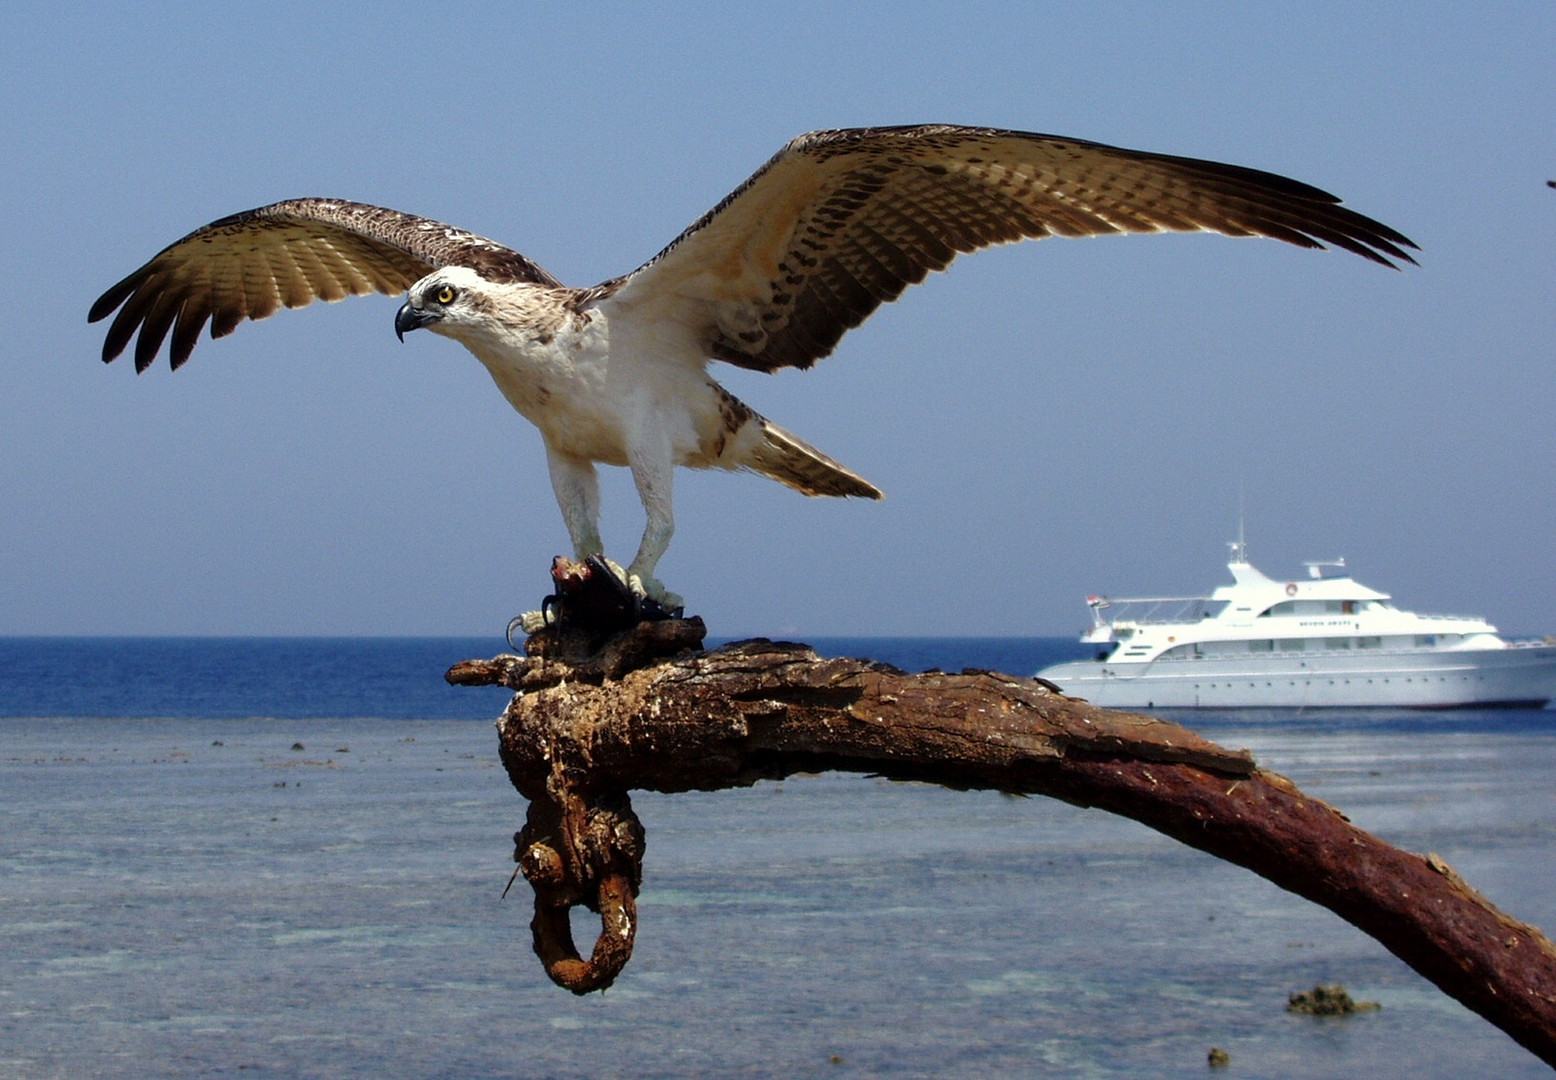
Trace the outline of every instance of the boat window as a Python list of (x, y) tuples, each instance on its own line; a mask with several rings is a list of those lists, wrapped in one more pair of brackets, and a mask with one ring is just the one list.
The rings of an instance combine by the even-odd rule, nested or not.
[(1436, 635), (1415, 635), (1415, 645), (1419, 648), (1427, 648), (1434, 647), (1437, 643)]
[(1346, 614), (1354, 614), (1360, 607), (1357, 601), (1289, 600), (1274, 604), (1262, 613), (1260, 617), (1298, 616)]
[(1307, 647), (1307, 643), (1306, 639), (1298, 639), (1290, 638), (1280, 640), (1280, 651), (1304, 651)]
[(1351, 639), (1347, 637), (1325, 639), (1325, 648), (1332, 650), (1349, 650), (1351, 647)]
[(1381, 636), (1364, 636), (1357, 639), (1357, 647), (1361, 649), (1374, 649), (1381, 648), (1382, 644)]
[(1250, 652), (1272, 652), (1274, 648), (1274, 642), (1270, 639), (1248, 640), (1248, 648)]

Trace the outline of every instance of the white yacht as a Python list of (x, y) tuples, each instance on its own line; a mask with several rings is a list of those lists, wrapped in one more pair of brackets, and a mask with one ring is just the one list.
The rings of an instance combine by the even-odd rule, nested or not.
[(1080, 639), (1101, 647), (1095, 659), (1055, 665), (1036, 673), (1069, 694), (1102, 706), (1127, 708), (1364, 707), (1440, 708), (1505, 706), (1542, 707), (1556, 696), (1556, 641), (1508, 642), (1482, 618), (1417, 614), (1394, 607), (1388, 595), (1355, 582), (1345, 571), (1344, 560), (1308, 563), (1308, 578), (1281, 582), (1267, 577), (1248, 562), (1242, 540), (1232, 543), (1228, 566), (1235, 581), (1204, 597), (1115, 599), (1087, 597), (1094, 624)]

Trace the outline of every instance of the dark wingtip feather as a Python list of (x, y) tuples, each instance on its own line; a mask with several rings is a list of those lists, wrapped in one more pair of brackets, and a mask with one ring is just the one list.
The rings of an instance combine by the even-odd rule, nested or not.
[(182, 305), (179, 301), (164, 298), (148, 312), (142, 324), (134, 352), (136, 371), (143, 372), (152, 365)]
[(198, 340), (199, 335), (209, 316), (209, 310), (192, 300), (186, 300), (179, 312), (173, 332), (169, 349), (169, 356), (172, 369), (176, 370), (188, 360)]
[(1419, 247), (1407, 237), (1369, 218), (1354, 215), (1359, 227), (1353, 227), (1343, 232), (1319, 229), (1311, 232), (1320, 240), (1394, 270), (1402, 270), (1399, 264), (1420, 265), (1405, 248), (1419, 251)]
[(131, 295), (141, 279), (141, 271), (138, 271), (106, 290), (92, 305), (88, 314), (88, 323), (95, 323), (106, 317), (116, 309)]
[(139, 315), (135, 309), (139, 306), (132, 300), (119, 311), (106, 334), (102, 351), (103, 363), (109, 363), (121, 355), (131, 340), (140, 321)]

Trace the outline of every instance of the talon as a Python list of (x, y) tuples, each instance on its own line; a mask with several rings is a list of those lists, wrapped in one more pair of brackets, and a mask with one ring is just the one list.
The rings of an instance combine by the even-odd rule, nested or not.
[(684, 601), (682, 597), (668, 590), (658, 579), (651, 576), (645, 577), (634, 573), (627, 577), (627, 584), (637, 596), (654, 601), (668, 613), (673, 614), (684, 609)]
[[(616, 633), (641, 623), (683, 617), (683, 599), (667, 590), (651, 575), (642, 575), (622, 567), (602, 555), (592, 555), (578, 563), (558, 555), (553, 561), (551, 575), (558, 591), (547, 597), (540, 611), (527, 612), (511, 620), (506, 638), (517, 653), (529, 648), (529, 643), (518, 644), (519, 631), (527, 638), (553, 627), (559, 630), (582, 629), (594, 636)], [(596, 645), (606, 639), (602, 635)]]
[(515, 621), (526, 635), (532, 635), (555, 621), (555, 612), (543, 611), (530, 611), (519, 615)]

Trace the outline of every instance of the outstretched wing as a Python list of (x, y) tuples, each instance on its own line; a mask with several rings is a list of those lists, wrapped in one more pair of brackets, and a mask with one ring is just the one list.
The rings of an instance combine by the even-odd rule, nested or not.
[(640, 269), (614, 285), (613, 302), (648, 308), (697, 328), (710, 355), (752, 370), (807, 367), (831, 352), (843, 334), (960, 253), (1025, 238), (1173, 231), (1212, 231), (1234, 236), (1264, 236), (1311, 248), (1333, 245), (1387, 266), (1414, 261), (1405, 250), (1416, 245), (1389, 227), (1351, 211), (1326, 192), (1280, 176), (1227, 164), (1127, 150), (1075, 139), (1015, 131), (945, 126), (917, 126), (814, 132), (792, 141), (744, 184)]
[(89, 321), (96, 322), (123, 306), (108, 331), (103, 350), (104, 363), (116, 359), (139, 329), (134, 358), (137, 372), (149, 367), (171, 329), (169, 356), (175, 370), (187, 360), (207, 320), (214, 340), (231, 333), (244, 318), (262, 320), (283, 307), (302, 307), (316, 300), (335, 301), (376, 291), (396, 295), (437, 268), (450, 265), (469, 266), (490, 280), (560, 284), (532, 261), (495, 242), (431, 220), (385, 208), (340, 200), (306, 198), (276, 203), (214, 221), (179, 240), (103, 294), (90, 309)]

